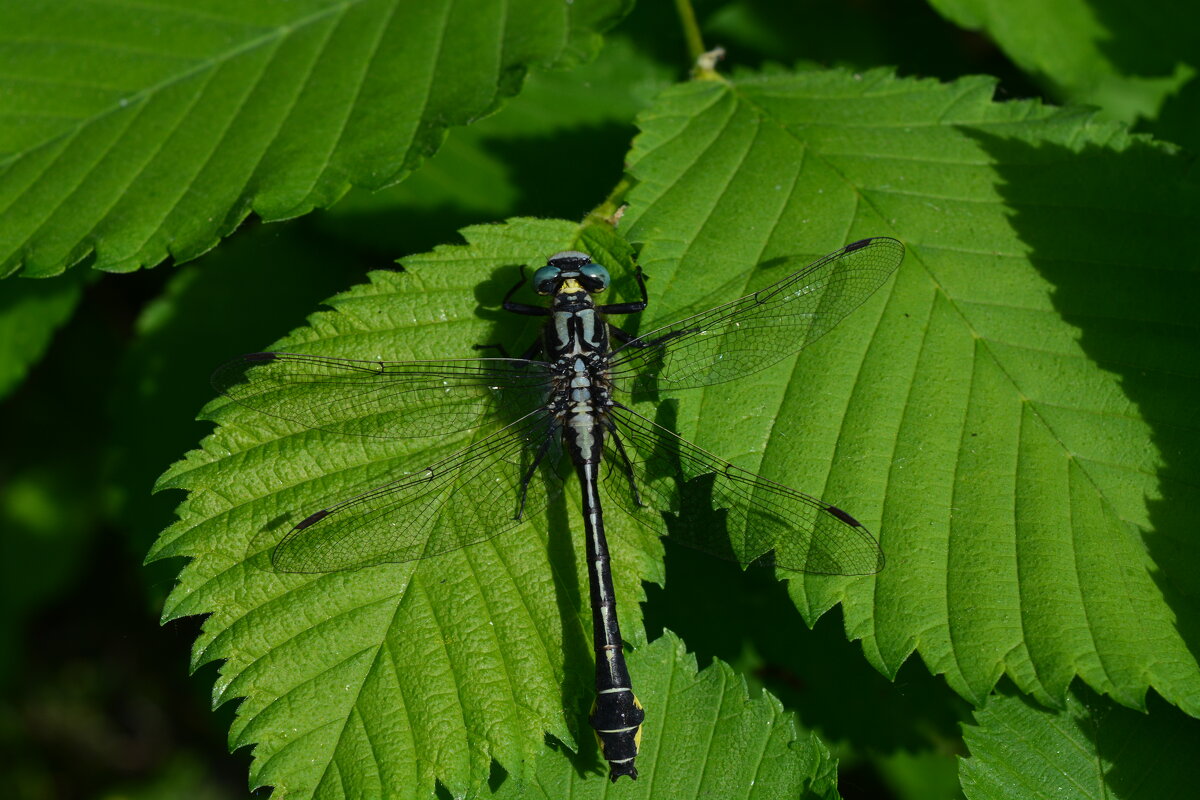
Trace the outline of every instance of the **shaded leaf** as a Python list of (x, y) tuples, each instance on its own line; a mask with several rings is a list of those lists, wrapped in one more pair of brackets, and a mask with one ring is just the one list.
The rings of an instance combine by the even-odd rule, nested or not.
[(1186, 798), (1195, 796), (1194, 755), (1200, 748), (1200, 723), (1156, 701), (1150, 715), (1125, 709), (1085, 689), (1069, 693), (1063, 710), (1056, 712), (1041, 708), (1029, 700), (1007, 693), (992, 698), (986, 708), (976, 712), (976, 725), (965, 727), (964, 737), (972, 755), (959, 761), (961, 783), (968, 800), (1038, 800), (1042, 798), (1057, 800), (1120, 800)]
[(7, 395), (24, 377), (27, 371), (41, 356), (49, 344), (54, 332), (70, 317), (81, 297), (84, 278), (68, 281), (7, 281), (0, 285), (0, 397)]
[[(122, 550), (100, 524), (106, 509), (105, 485), (96, 478), (105, 471), (107, 419), (105, 388), (111, 385), (120, 338), (107, 309), (96, 303), (67, 303), (98, 275), (81, 271), (60, 281), (14, 280), (0, 283), (0, 295), (20, 296), (26, 287), (33, 289), (30, 303), (19, 303), (8, 321), (20, 321), (14, 344), (22, 343), (22, 331), (40, 337), (52, 333), (42, 324), (58, 310), (72, 312), (29, 379), (4, 400), (0, 420), (0, 587), (0, 685), (7, 686), (13, 677), (19, 682), (15, 692), (23, 695), (31, 657), (56, 637), (44, 635), (39, 616), (52, 615), (66, 594), (78, 588), (93, 554), (104, 547), (119, 564)], [(5, 735), (19, 740), (24, 727), (9, 726)], [(22, 750), (34, 740), (27, 738), (19, 743)]]
[(945, 749), (915, 752), (899, 751), (886, 756), (877, 755), (871, 759), (874, 766), (897, 800), (961, 800), (962, 792), (959, 785), (958, 764), (952, 752)]
[(933, 0), (932, 5), (948, 18), (969, 29), (982, 31), (998, 43), (1007, 55), (1062, 101), (1100, 106), (1111, 117), (1131, 123), (1140, 118), (1153, 120), (1161, 115), (1167, 118), (1147, 126), (1158, 134), (1196, 150), (1197, 96), (1200, 91), (1200, 11), (1193, 5), (1161, 1), (1135, 5), (1117, 0), (1058, 0), (1052, 3), (1023, 0), (998, 5), (982, 0)]
[(713, 4), (709, 15), (699, 8), (705, 40), (723, 46), (727, 51), (724, 63), (764, 69), (773, 64), (795, 64), (797, 69), (822, 69), (833, 67), (860, 70), (893, 65), (899, 73), (951, 79), (970, 74), (996, 75), (1003, 83), (1024, 88), (1026, 82), (995, 49), (984, 47), (942, 16), (924, 0), (890, 0), (886, 3), (819, 3), (803, 5), (803, 13), (797, 13), (796, 5), (772, 0), (725, 0)]

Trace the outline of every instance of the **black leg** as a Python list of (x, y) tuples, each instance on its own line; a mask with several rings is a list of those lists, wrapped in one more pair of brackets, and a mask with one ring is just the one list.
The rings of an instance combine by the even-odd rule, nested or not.
[(502, 305), (508, 303), (516, 292), (519, 291), (526, 281), (525, 274), (525, 266), (522, 264), (519, 268), (519, 280), (511, 287), (503, 298)]
[(610, 436), (610, 440), (614, 443), (621, 462), (621, 466), (629, 485), (635, 504), (639, 507), (648, 507), (642, 501), (633, 471), (632, 465), (614, 424), (609, 420), (604, 420)]
[(526, 281), (525, 276), (525, 267), (522, 265), (520, 269), (520, 279), (506, 294), (503, 301), (502, 306), (505, 310), (514, 313), (533, 316), (547, 316), (552, 313), (550, 309), (545, 307), (513, 302), (511, 298), (523, 286)]
[(628, 343), (634, 341), (637, 337), (610, 323), (609, 326), (609, 331), (611, 337), (622, 343)]
[(533, 316), (549, 316), (553, 313), (549, 308), (506, 301), (503, 306), (504, 310), (518, 314)]
[(528, 486), (533, 478), (536, 470), (545, 457), (553, 441), (555, 428), (551, 427), (536, 452), (531, 465), (522, 478), (519, 505), (515, 519), (519, 521), (522, 517), (527, 497)]
[[(502, 308), (507, 311), (519, 314), (533, 316), (546, 316), (552, 313), (548, 308), (513, 302), (511, 298), (525, 284), (525, 266), (520, 267), (520, 279), (508, 290), (502, 302)], [(512, 358), (504, 344), (497, 343), (495, 344), (475, 344), (472, 348), (478, 351), (483, 350), (497, 350), (502, 358)], [(539, 337), (520, 357), (527, 360), (535, 357), (541, 350), (541, 341)]]
[(641, 301), (598, 306), (597, 310), (606, 314), (627, 314), (638, 313), (644, 310), (648, 304), (648, 294), (645, 283), (645, 276), (639, 265), (635, 273), (635, 277), (638, 283), (642, 297)]

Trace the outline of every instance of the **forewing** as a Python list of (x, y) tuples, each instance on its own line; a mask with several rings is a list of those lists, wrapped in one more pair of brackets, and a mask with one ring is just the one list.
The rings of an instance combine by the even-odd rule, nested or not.
[(893, 238), (880, 237), (854, 242), (772, 285), (750, 295), (646, 333), (614, 350), (610, 374), (619, 385), (634, 378), (633, 388), (683, 389), (717, 384), (753, 373), (797, 352), (825, 334), (882, 285), (903, 260), (904, 246)]
[(484, 541), (517, 526), (540, 511), (562, 490), (559, 440), (552, 428), (552, 417), (542, 408), (517, 422), (432, 465), (317, 512), (304, 519), (277, 545), (272, 558), (275, 568), (283, 572), (317, 573), (355, 569), (383, 563), (418, 560)]
[[(841, 509), (735, 466), (716, 457), (627, 408), (618, 405), (608, 414), (612, 425), (605, 445), (605, 493), (628, 513), (674, 541), (744, 565), (757, 561), (800, 572), (835, 575), (859, 575), (877, 573), (884, 565), (884, 556), (876, 540), (861, 524)], [(675, 517), (669, 524), (664, 520), (663, 511)]]
[(544, 399), (549, 374), (545, 363), (520, 359), (469, 359), (399, 362), (355, 360), (290, 353), (253, 353), (236, 358), (219, 368), (211, 378), (215, 389), (246, 407), (315, 429), (342, 434), (379, 438), (407, 438), (440, 436), (471, 429), (485, 421), (490, 413), (505, 412), (510, 420), (524, 416)]

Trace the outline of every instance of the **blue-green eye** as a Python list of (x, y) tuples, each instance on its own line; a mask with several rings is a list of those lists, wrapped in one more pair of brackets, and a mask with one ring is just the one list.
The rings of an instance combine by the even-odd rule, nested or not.
[(540, 294), (550, 294), (553, 290), (553, 285), (562, 271), (558, 267), (552, 266), (544, 266), (535, 271), (532, 282), (533, 288)]
[(583, 278), (587, 279), (587, 288), (589, 292), (600, 292), (604, 291), (610, 281), (610, 276), (606, 268), (598, 264), (593, 263), (582, 267), (579, 271)]

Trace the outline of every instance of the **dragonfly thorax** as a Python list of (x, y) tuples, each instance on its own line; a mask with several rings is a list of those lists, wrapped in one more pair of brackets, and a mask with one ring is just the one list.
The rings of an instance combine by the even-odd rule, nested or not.
[(554, 362), (561, 358), (590, 353), (607, 355), (609, 347), (607, 326), (600, 315), (590, 294), (578, 284), (571, 286), (574, 281), (568, 281), (555, 293), (552, 305), (552, 319), (543, 331), (543, 344), (549, 361)]
[(604, 417), (612, 403), (608, 375), (608, 329), (587, 292), (580, 291), (576, 293), (562, 292), (556, 295), (551, 324), (546, 326), (544, 344), (551, 363), (554, 377), (550, 403), (551, 412), (557, 419), (566, 444), (576, 464), (597, 464), (601, 458), (604, 435)]

